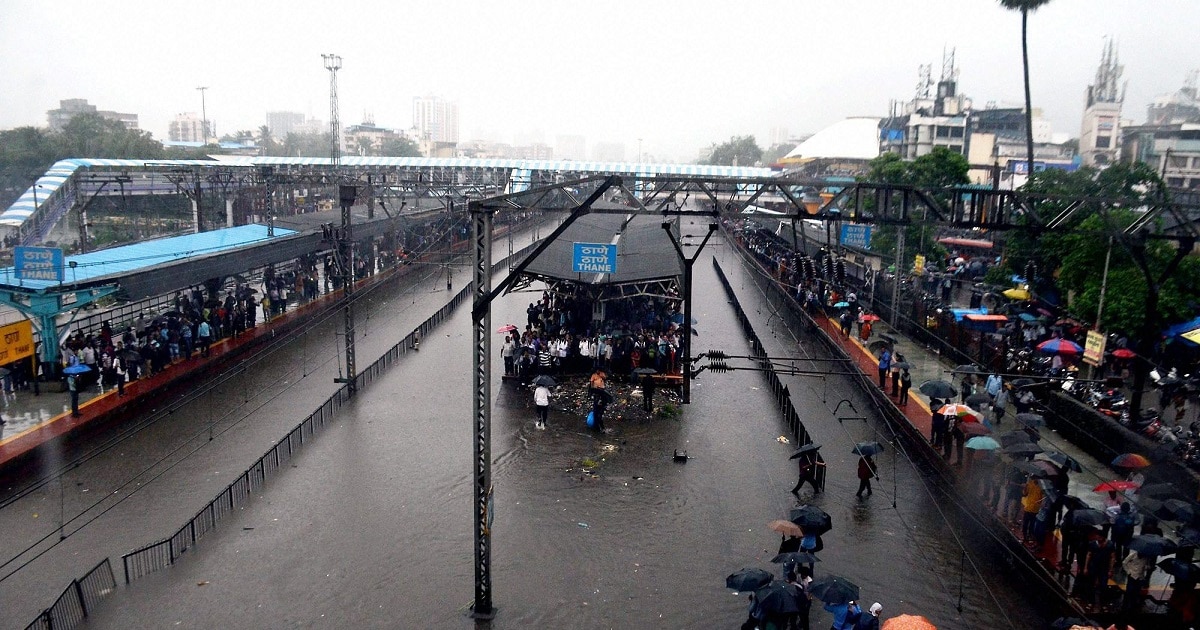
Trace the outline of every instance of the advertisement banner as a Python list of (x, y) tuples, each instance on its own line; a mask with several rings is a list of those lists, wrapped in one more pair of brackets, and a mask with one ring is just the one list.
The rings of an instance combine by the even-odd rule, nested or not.
[(1106, 341), (1106, 337), (1102, 332), (1088, 330), (1083, 357), (1083, 361), (1088, 364), (1094, 366), (1098, 366), (1102, 363), (1105, 350)]

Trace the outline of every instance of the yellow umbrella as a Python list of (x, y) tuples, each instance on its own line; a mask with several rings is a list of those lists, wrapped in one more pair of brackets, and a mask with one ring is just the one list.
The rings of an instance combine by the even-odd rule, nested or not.
[(882, 625), (882, 630), (937, 630), (935, 626), (925, 617), (916, 615), (903, 614), (886, 620)]
[(1021, 288), (1013, 288), (1003, 292), (1003, 296), (1016, 300), (1027, 300), (1032, 296), (1028, 290)]

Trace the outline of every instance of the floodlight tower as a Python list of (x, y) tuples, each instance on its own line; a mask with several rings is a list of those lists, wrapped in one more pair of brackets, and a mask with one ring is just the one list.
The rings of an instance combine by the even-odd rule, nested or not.
[(330, 118), (331, 140), (331, 158), (333, 166), (337, 167), (340, 163), (340, 131), (339, 110), (337, 92), (337, 71), (341, 68), (342, 60), (340, 56), (335, 54), (322, 54), (324, 66), (330, 73)]

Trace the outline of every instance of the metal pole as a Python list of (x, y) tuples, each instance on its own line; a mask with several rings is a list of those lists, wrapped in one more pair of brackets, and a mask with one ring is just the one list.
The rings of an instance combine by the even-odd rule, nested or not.
[(208, 125), (206, 111), (206, 102), (205, 98), (207, 87), (197, 87), (196, 89), (201, 92), (202, 100), (202, 127), (201, 132), (203, 137), (202, 144), (207, 146), (209, 137), (208, 130)]
[(897, 238), (897, 253), (895, 265), (895, 272), (893, 276), (893, 287), (891, 303), (891, 324), (893, 328), (898, 328), (898, 311), (901, 277), (901, 271), (903, 266), (903, 262), (906, 226), (900, 224), (897, 228), (898, 235)]
[(1103, 273), (1097, 313), (1094, 329), (1097, 331), (1101, 331), (1101, 323), (1107, 285), (1107, 277), (1108, 275), (1112, 249), (1114, 241), (1113, 237), (1109, 237), (1108, 250), (1107, 250), (1104, 269)]
[(355, 281), (354, 264), (354, 245), (352, 231), (351, 208), (354, 202), (356, 194), (354, 186), (339, 186), (339, 199), (342, 211), (342, 221), (340, 245), (343, 281), (343, 286), (346, 371), (346, 377), (344, 381), (351, 396), (356, 393), (355, 343), (353, 297)]
[(474, 363), (473, 378), (474, 426), (474, 518), (475, 595), (472, 611), (472, 618), (483, 620), (492, 619), (495, 615), (492, 599), (491, 568), (491, 509), (492, 487), (490, 461), (490, 416), (491, 314), (490, 303), (492, 286), (490, 269), (493, 222), (493, 210), (482, 208), (473, 201), (470, 207), (474, 256), (472, 267), (474, 302), (472, 318), (473, 338), (472, 350)]

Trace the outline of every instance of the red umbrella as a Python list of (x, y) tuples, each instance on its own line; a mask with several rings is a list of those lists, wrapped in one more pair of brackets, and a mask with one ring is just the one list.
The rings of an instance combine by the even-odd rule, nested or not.
[(518, 330), (517, 326), (510, 324), (509, 325), (505, 325), (498, 328), (496, 332), (499, 333), (504, 333), (516, 331)]
[(1131, 481), (1121, 480), (1113, 480), (1111, 481), (1103, 482), (1094, 487), (1093, 490), (1097, 492), (1120, 492), (1138, 488), (1140, 485)]
[(965, 422), (960, 425), (960, 430), (965, 436), (972, 437), (991, 434), (991, 430), (983, 424), (976, 422)]
[(1124, 348), (1121, 348), (1113, 351), (1112, 356), (1115, 358), (1124, 360), (1131, 359), (1136, 357), (1136, 353), (1128, 349)]
[(1134, 469), (1147, 467), (1152, 464), (1146, 457), (1139, 454), (1131, 453), (1125, 453), (1117, 456), (1110, 464), (1115, 467)]
[(862, 316), (863, 322), (869, 322), (880, 321), (881, 318), (877, 315), (873, 314), (867, 314)]

